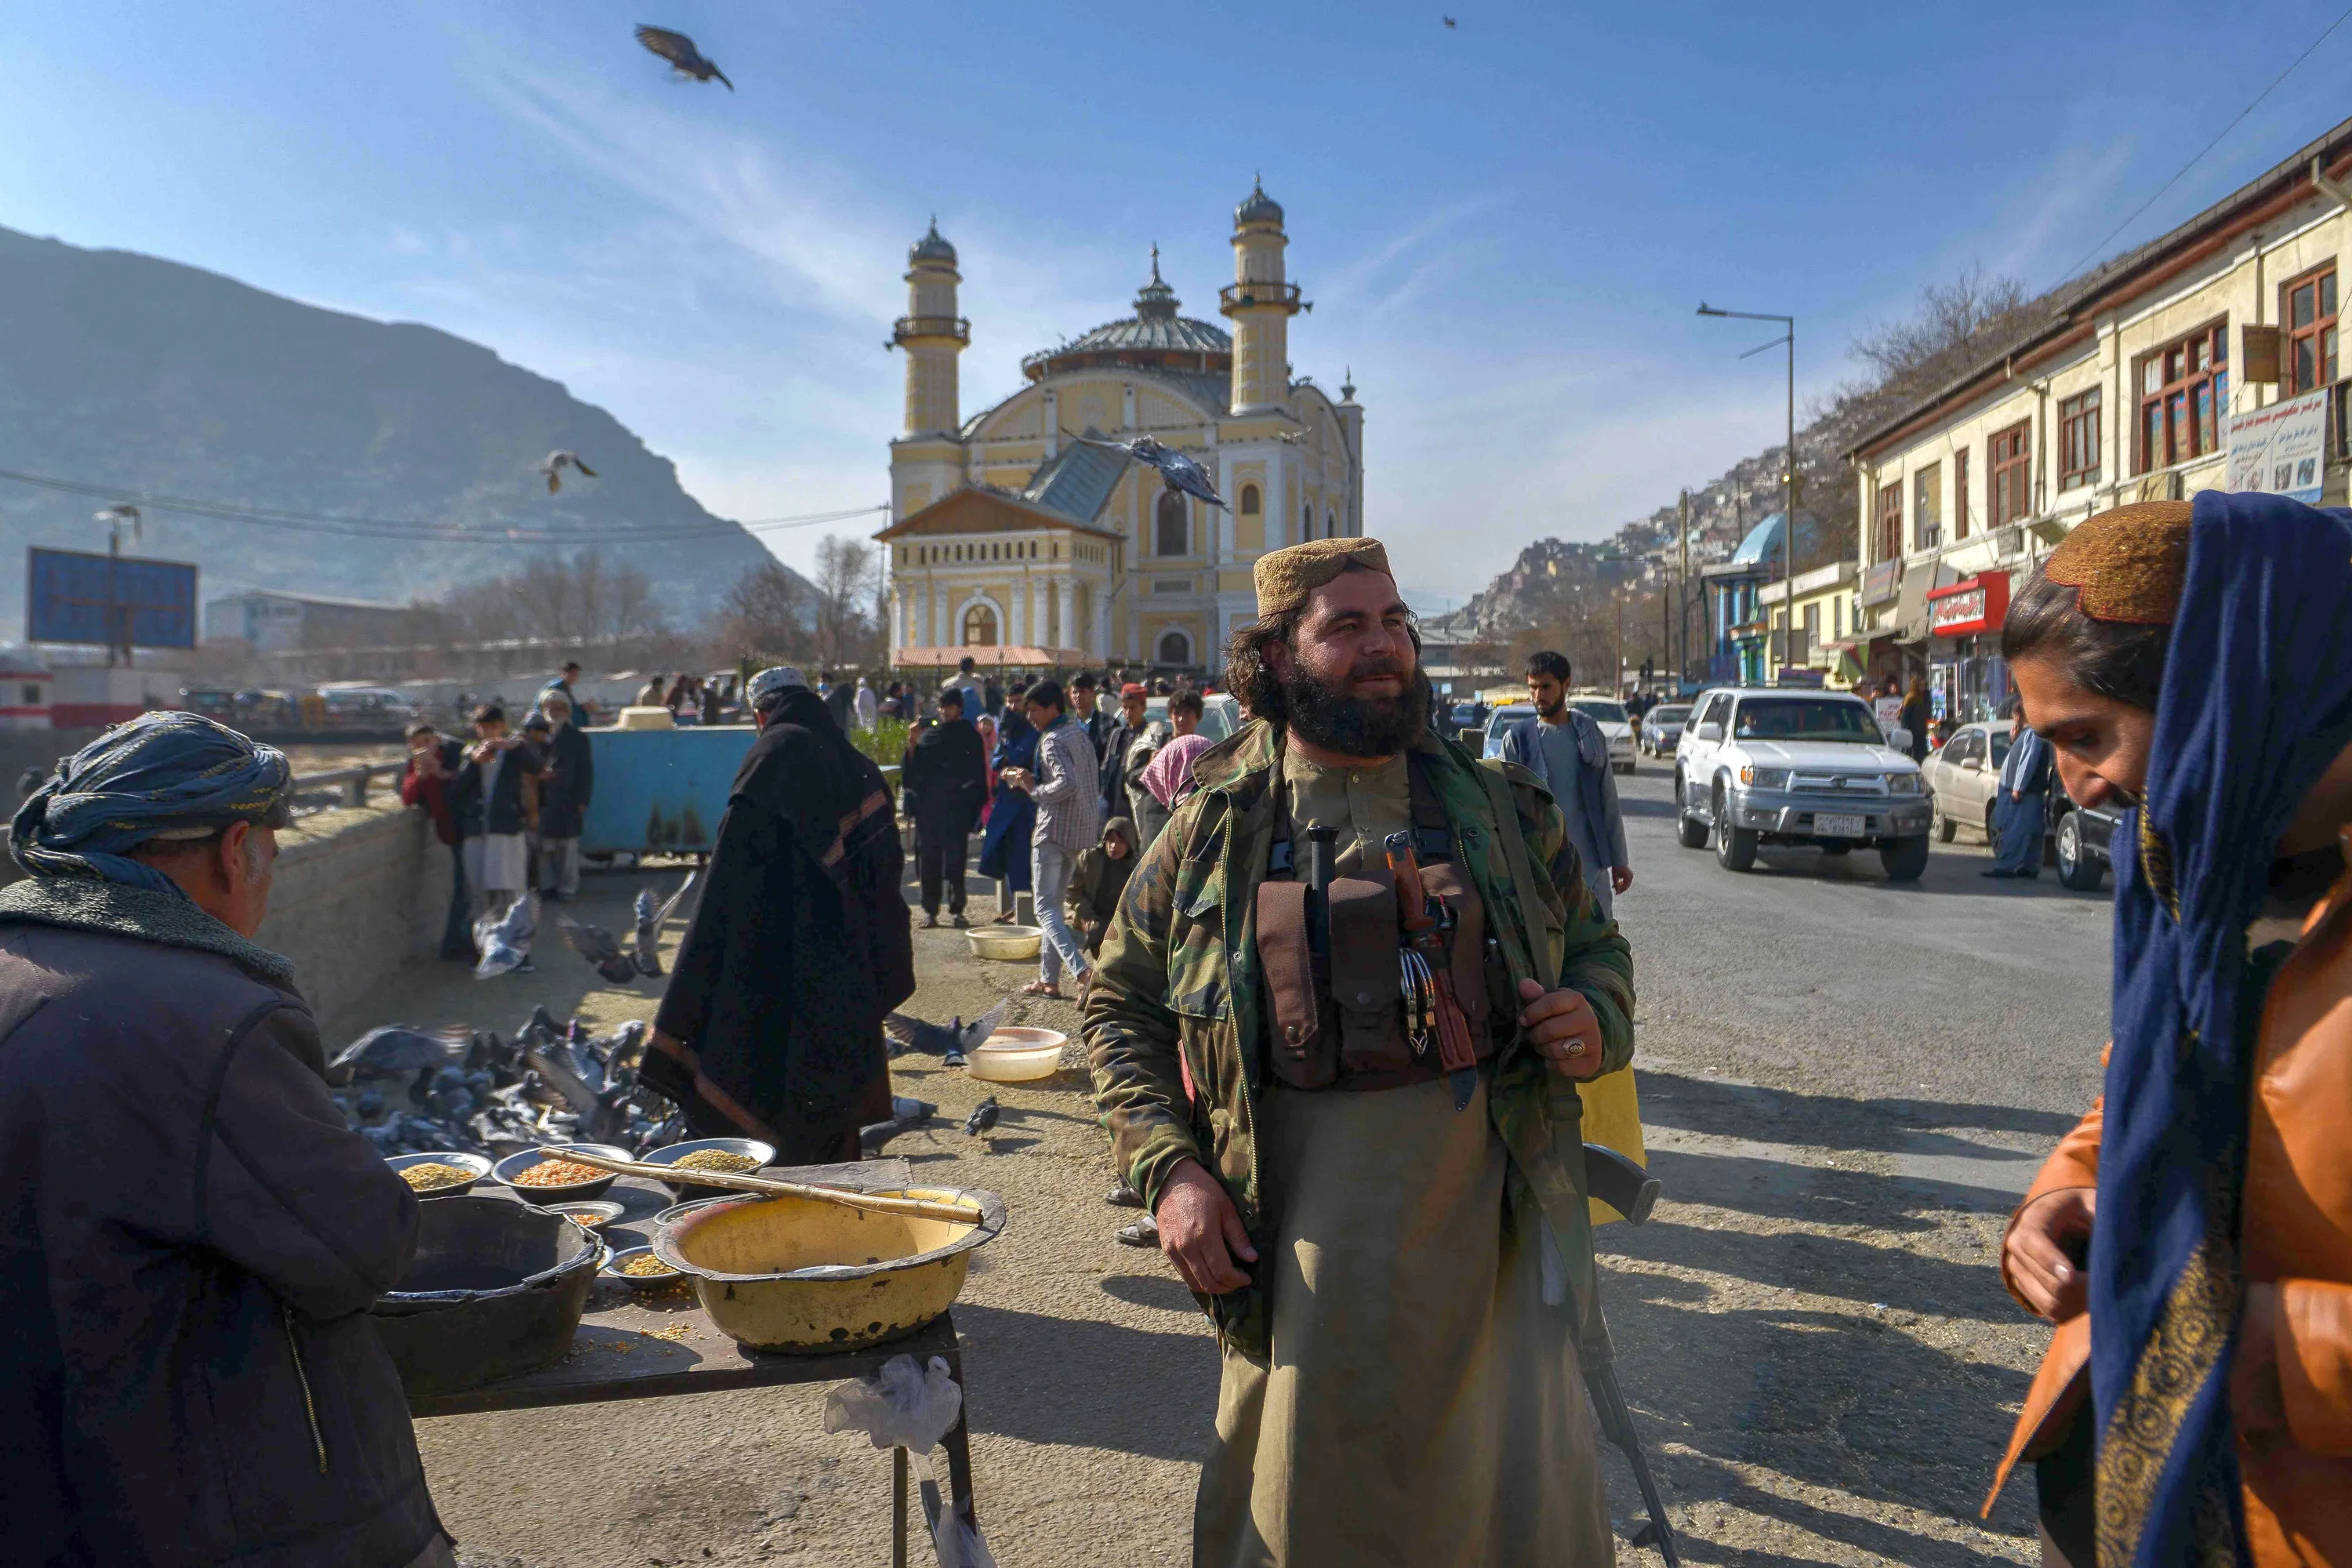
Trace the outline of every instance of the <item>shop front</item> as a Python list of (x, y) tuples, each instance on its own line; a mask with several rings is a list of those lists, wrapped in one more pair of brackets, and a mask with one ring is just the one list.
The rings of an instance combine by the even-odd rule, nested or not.
[(2009, 670), (2000, 653), (2000, 636), (2011, 595), (2008, 572), (1987, 572), (1927, 593), (1928, 687), (1935, 741), (1938, 744), (1961, 724), (1995, 719), (2011, 694)]

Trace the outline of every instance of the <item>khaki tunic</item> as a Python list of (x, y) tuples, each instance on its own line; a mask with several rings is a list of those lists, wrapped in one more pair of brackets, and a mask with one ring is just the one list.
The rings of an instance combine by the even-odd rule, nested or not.
[[(1224, 1352), (1214, 1450), (1203, 1466), (1194, 1523), (1195, 1568), (1393, 1564), (1402, 1568), (1591, 1568), (1615, 1561), (1589, 1411), (1565, 1309), (1542, 1304), (1537, 1243), (1505, 1227), (1506, 1150), (1487, 1121), (1484, 1089), (1458, 1113), (1443, 1081), (1370, 1092), (1265, 1090), (1257, 1110), (1265, 1175), (1281, 1229), (1270, 1257), (1272, 1361), (1265, 1367)], [(1294, 840), (1306, 826), (1338, 826), (1340, 868), (1378, 860), (1381, 837), (1410, 826), (1405, 763), (1372, 770), (1319, 770), (1294, 754), (1284, 762)]]

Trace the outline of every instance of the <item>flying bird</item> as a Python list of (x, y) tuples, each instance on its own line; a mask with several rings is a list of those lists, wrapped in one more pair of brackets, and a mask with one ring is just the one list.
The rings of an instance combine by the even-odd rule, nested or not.
[(1203, 467), (1187, 454), (1167, 447), (1148, 434), (1128, 443), (1080, 436), (1076, 438), (1083, 444), (1122, 452), (1132, 460), (1146, 464), (1160, 472), (1166, 489), (1188, 494), (1219, 508), (1226, 508)]
[(325, 1074), (330, 1084), (340, 1086), (356, 1078), (373, 1078), (408, 1074), (427, 1067), (436, 1068), (456, 1062), (471, 1042), (471, 1032), (463, 1026), (427, 1030), (397, 1024), (373, 1028), (337, 1054), (328, 1065)]
[(652, 889), (641, 889), (636, 895), (634, 905), (634, 966), (640, 974), (656, 977), (663, 974), (659, 955), (659, 936), (667, 911), (656, 906)]
[(1003, 1024), (1011, 1002), (1007, 997), (967, 1026), (958, 1015), (946, 1027), (895, 1011), (885, 1016), (884, 1031), (902, 1048), (894, 1055), (911, 1049), (924, 1054), (956, 1055), (980, 1046)]
[(704, 82), (716, 79), (733, 91), (732, 84), (713, 62), (701, 54), (690, 37), (676, 31), (641, 24), (635, 29), (635, 36), (644, 47), (668, 62), (679, 76)]
[(1001, 1112), (1001, 1108), (995, 1097), (992, 1095), (982, 1100), (973, 1110), (963, 1125), (963, 1131), (968, 1135), (977, 1137), (993, 1130), (997, 1126)]
[(496, 919), (486, 914), (473, 931), (481, 955), (474, 973), (478, 979), (488, 979), (529, 965), (530, 944), (536, 931), (538, 899), (536, 893), (524, 893)]
[(534, 471), (545, 477), (549, 494), (558, 493), (562, 489), (561, 471), (568, 466), (587, 479), (599, 477), (575, 453), (566, 450), (551, 451)]
[(1456, 20), (1453, 16), (1444, 16), (1441, 18), (1445, 28), (1454, 29), (1457, 27)]
[(602, 927), (575, 922), (567, 918), (559, 918), (559, 926), (567, 943), (593, 967), (604, 979), (614, 984), (626, 984), (636, 978), (637, 967), (630, 956), (621, 951), (614, 935)]

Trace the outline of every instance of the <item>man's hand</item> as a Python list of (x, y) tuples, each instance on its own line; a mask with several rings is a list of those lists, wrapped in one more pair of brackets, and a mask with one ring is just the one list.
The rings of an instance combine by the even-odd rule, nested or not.
[(1220, 1183), (1196, 1162), (1186, 1160), (1176, 1167), (1164, 1184), (1155, 1214), (1162, 1251), (1176, 1267), (1189, 1287), (1203, 1294), (1223, 1295), (1248, 1284), (1248, 1276), (1234, 1260), (1255, 1262), (1257, 1258), (1234, 1204)]
[(1528, 978), (1518, 983), (1519, 996), (1528, 1005), (1521, 1010), (1520, 1023), (1529, 1030), (1528, 1038), (1553, 1070), (1579, 1079), (1595, 1077), (1602, 1068), (1601, 1026), (1588, 997), (1572, 988), (1547, 993), (1538, 982)]
[(1614, 893), (1622, 895), (1629, 889), (1633, 881), (1633, 875), (1630, 867), (1617, 866), (1611, 869), (1611, 880)]
[(2086, 1252), (2095, 1209), (2095, 1188), (2064, 1188), (2045, 1194), (2019, 1213), (2003, 1247), (2011, 1280), (2034, 1313), (2061, 1323), (2084, 1311), (2087, 1304), (2087, 1282), (2070, 1253)]
[(2275, 1283), (2252, 1283), (2247, 1288), (2237, 1348), (2231, 1371), (2231, 1413), (2240, 1436), (2260, 1442), (2287, 1430), (2288, 1423), (2278, 1371), (2278, 1342), (2282, 1305), (2279, 1289)]

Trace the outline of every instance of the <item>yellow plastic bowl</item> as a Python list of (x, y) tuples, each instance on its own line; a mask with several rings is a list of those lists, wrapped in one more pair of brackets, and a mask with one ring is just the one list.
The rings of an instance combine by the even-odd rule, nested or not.
[(1039, 954), (1043, 933), (1042, 928), (1024, 925), (975, 927), (967, 933), (973, 956), (983, 959), (1014, 962), (1034, 960)]
[(983, 1044), (967, 1054), (967, 1070), (973, 1076), (989, 1081), (1015, 1082), (1046, 1078), (1057, 1071), (1067, 1037), (1060, 1032), (1039, 1027), (1003, 1027), (993, 1032)]
[(653, 1254), (690, 1277), (699, 1303), (721, 1331), (748, 1349), (804, 1352), (848, 1351), (909, 1333), (938, 1318), (956, 1300), (966, 1276), (970, 1252), (1003, 1232), (1006, 1209), (998, 1194), (976, 1190), (913, 1188), (880, 1194), (977, 1205), (983, 1215), (978, 1225), (866, 1212), (820, 1200), (786, 1196), (714, 1201), (656, 1226)]

